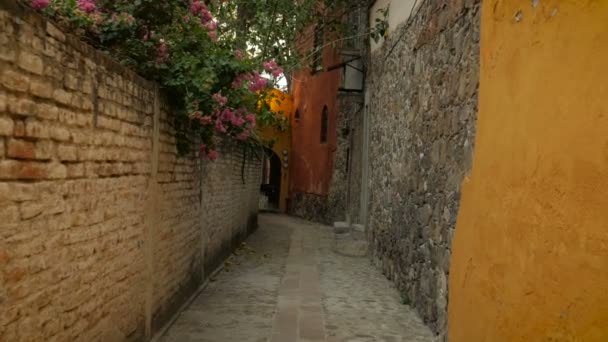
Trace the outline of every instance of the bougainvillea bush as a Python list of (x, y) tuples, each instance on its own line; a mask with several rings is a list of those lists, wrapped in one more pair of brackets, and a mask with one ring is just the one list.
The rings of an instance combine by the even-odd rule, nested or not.
[(235, 36), (220, 20), (214, 17), (215, 10), (221, 11), (223, 1), (151, 0), (23, 0), (32, 8), (51, 18), (66, 30), (70, 30), (123, 64), (133, 69), (144, 77), (158, 82), (171, 100), (177, 129), (178, 147), (184, 153), (193, 145), (193, 136), (200, 147), (201, 156), (214, 161), (218, 156), (216, 147), (220, 140), (230, 139), (249, 146), (264, 144), (256, 134), (256, 125), (273, 125), (279, 116), (271, 112), (264, 98), (267, 90), (272, 87), (283, 71), (274, 60), (265, 61), (259, 56), (250, 55)]

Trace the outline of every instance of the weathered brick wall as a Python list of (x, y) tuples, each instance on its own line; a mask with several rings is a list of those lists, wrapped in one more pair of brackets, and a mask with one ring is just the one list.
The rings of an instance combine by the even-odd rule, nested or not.
[(370, 214), (368, 231), (373, 259), (396, 284), (402, 293), (405, 301), (413, 304), (436, 333), (444, 337), (447, 330), (447, 285), (452, 239), (460, 198), (460, 185), (465, 175), (471, 167), (476, 119), (479, 66), (479, 26), (480, 20), (479, 1), (424, 1), (410, 19), (394, 31), (380, 49), (372, 54), (367, 86), (370, 92), (369, 108), (371, 117), (370, 168)]
[(155, 85), (140, 78), (74, 38), (66, 35), (37, 15), (6, 0), (0, 3), (0, 341), (104, 341), (143, 340), (159, 327), (221, 261), (228, 251), (255, 226), (261, 169), (259, 163), (248, 158), (243, 168), (243, 150), (225, 145), (221, 159), (214, 163), (205, 162), (191, 156), (181, 157), (177, 154), (174, 135), (168, 110)]

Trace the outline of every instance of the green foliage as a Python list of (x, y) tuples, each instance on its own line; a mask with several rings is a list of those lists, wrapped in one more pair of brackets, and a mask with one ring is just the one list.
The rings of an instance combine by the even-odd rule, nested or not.
[(281, 116), (271, 111), (266, 98), (268, 89), (273, 87), (282, 76), (284, 70), (277, 65), (285, 66), (287, 74), (303, 65), (309, 52), (299, 47), (306, 46), (308, 28), (313, 24), (321, 24), (328, 35), (334, 32), (344, 34), (344, 16), (355, 6), (365, 5), (367, 1), (327, 0), (212, 0), (206, 1), (172, 0), (22, 0), (121, 63), (131, 68), (146, 78), (156, 81), (169, 96), (175, 115), (179, 151), (186, 153), (195, 142), (201, 144), (201, 153), (211, 159), (216, 158), (215, 146), (220, 139), (233, 139), (247, 145), (268, 145), (258, 137), (256, 126), (274, 125), (285, 130), (288, 124)]
[(388, 21), (387, 21), (389, 10), (389, 5), (384, 9), (378, 9), (377, 11), (381, 16), (375, 19), (375, 24), (373, 28), (370, 33), (371, 38), (377, 43), (378, 43), (380, 39), (386, 37), (388, 33)]

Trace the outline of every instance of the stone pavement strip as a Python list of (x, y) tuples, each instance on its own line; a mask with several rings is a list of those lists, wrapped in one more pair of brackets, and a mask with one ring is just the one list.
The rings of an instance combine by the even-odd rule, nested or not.
[(434, 336), (410, 307), (401, 304), (399, 295), (382, 274), (371, 265), (367, 258), (355, 258), (339, 255), (332, 251), (333, 232), (331, 228), (280, 215), (265, 214), (260, 216), (260, 229), (248, 239), (245, 246), (226, 263), (226, 268), (181, 314), (160, 340), (164, 342), (223, 342), (238, 341), (303, 342), (308, 341), (353, 342), (381, 341), (390, 342), (432, 342)]

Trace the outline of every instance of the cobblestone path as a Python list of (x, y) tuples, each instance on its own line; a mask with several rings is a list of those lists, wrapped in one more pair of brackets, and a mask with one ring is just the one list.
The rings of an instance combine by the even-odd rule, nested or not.
[(340, 255), (332, 252), (333, 232), (328, 228), (285, 216), (260, 214), (260, 228), (247, 241), (244, 247), (226, 263), (226, 267), (192, 303), (179, 315), (177, 319), (161, 338), (161, 342), (254, 342), (261, 341), (280, 342), (303, 341), (354, 342), (378, 341), (395, 342), (433, 342), (432, 334), (410, 307), (400, 304), (400, 296), (381, 273), (370, 264), (367, 258), (354, 258)]

